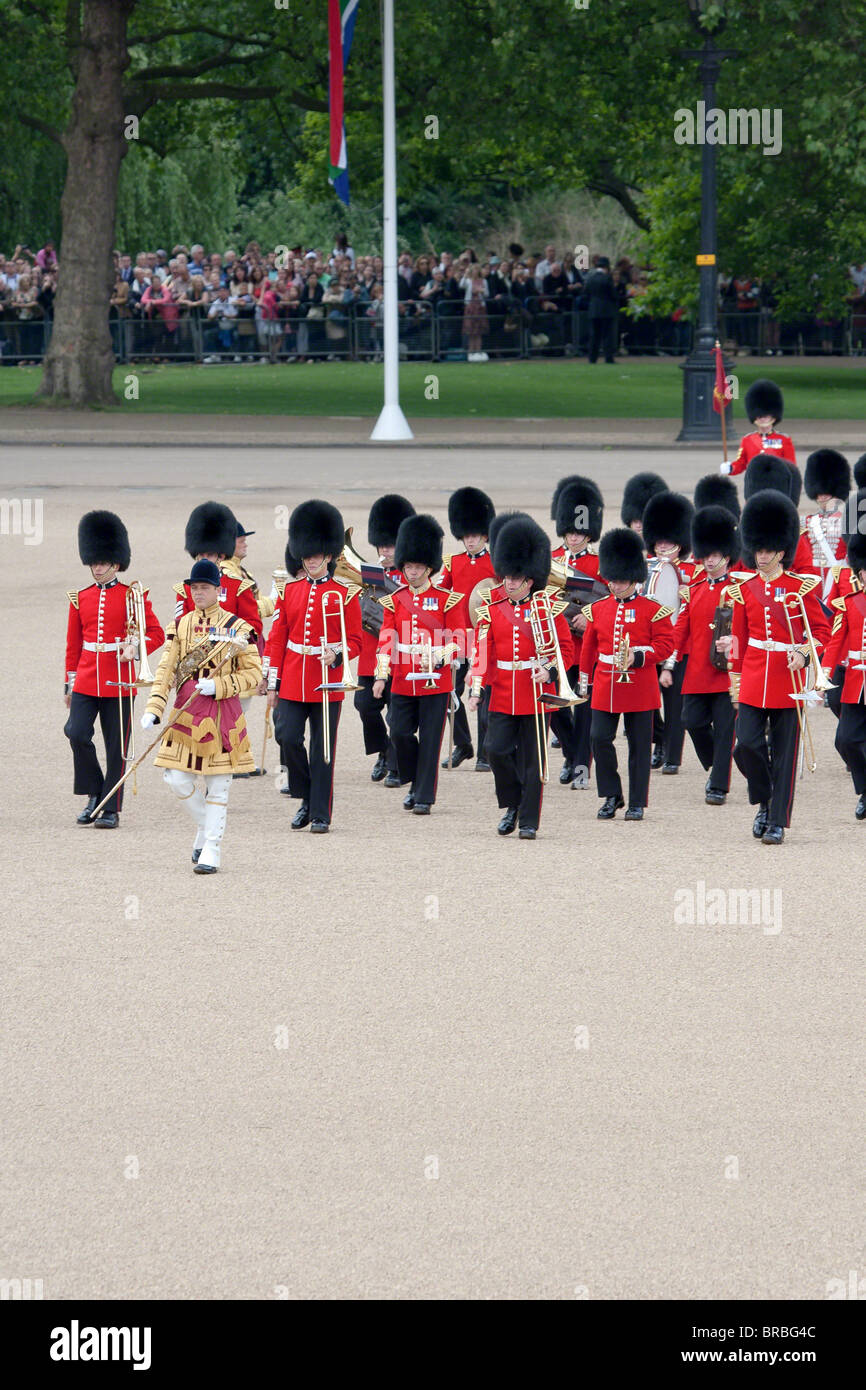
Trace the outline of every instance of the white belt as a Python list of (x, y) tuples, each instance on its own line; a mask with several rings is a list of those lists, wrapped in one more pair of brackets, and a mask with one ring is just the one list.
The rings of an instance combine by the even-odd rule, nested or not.
[[(616, 654), (599, 653), (597, 659), (600, 663), (613, 666), (617, 664), (617, 658)], [(634, 646), (629, 648), (631, 652), (640, 652), (647, 653), (651, 648), (644, 646)]]
[(852, 651), (848, 651), (847, 656), (848, 661), (860, 661), (866, 659), (866, 653), (861, 650), (856, 650)]
[[(289, 649), (296, 653), (307, 656), (321, 656), (322, 649), (320, 645), (309, 645), (299, 644), (288, 639), (287, 644)], [(329, 643), (327, 645), (339, 655), (341, 651), (341, 646)]]
[(796, 649), (795, 645), (769, 640), (764, 641), (749, 637), (748, 642), (749, 646), (768, 652), (788, 653)]
[(497, 666), (499, 669), (515, 671), (532, 669), (536, 664), (533, 660), (513, 661), (507, 661), (497, 660)]
[(413, 655), (423, 655), (431, 650), (432, 646), (428, 643), (405, 644), (397, 642), (397, 651), (404, 654)]
[(110, 643), (88, 642), (90, 641), (83, 641), (83, 649), (88, 652), (103, 653), (115, 652), (122, 644), (119, 638)]

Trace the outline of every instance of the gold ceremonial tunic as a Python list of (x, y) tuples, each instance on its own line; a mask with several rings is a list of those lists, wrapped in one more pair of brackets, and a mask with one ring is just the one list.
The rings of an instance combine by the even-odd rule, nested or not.
[[(255, 690), (262, 678), (261, 662), (252, 628), (216, 605), (205, 610), (195, 609), (168, 626), (165, 646), (146, 709), (167, 726), (154, 766), (202, 773), (207, 776), (255, 771), (255, 765), (239, 697)], [(209, 632), (214, 635), (216, 650), (214, 660), (203, 665), (179, 687), (174, 702), (179, 707), (194, 694), (191, 708), (172, 718), (172, 708), (166, 708), (179, 663)], [(225, 650), (216, 645), (228, 633), (246, 640), (247, 645), (216, 671)], [(214, 698), (195, 694), (195, 682), (201, 677), (211, 677), (215, 683)]]

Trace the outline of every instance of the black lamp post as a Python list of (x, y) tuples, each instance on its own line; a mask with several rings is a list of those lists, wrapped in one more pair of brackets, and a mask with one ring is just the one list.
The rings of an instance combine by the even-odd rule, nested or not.
[[(720, 415), (713, 410), (713, 390), (715, 379), (715, 362), (713, 351), (717, 337), (717, 209), (716, 146), (705, 141), (702, 146), (700, 243), (697, 259), (700, 277), (699, 322), (691, 353), (683, 365), (683, 422), (678, 441), (717, 440), (721, 438)], [(716, 84), (724, 58), (736, 56), (736, 51), (717, 48), (714, 36), (722, 31), (726, 22), (723, 17), (717, 24), (713, 33), (709, 33), (699, 24), (706, 0), (686, 0), (690, 20), (704, 40), (702, 49), (682, 51), (681, 56), (698, 59), (701, 80), (704, 115), (715, 107)], [(733, 438), (729, 404), (726, 408), (727, 439)]]

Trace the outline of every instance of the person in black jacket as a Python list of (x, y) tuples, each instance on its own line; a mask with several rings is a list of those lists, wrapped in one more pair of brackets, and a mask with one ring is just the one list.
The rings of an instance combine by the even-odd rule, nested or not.
[(618, 307), (617, 292), (611, 276), (609, 258), (600, 255), (596, 267), (587, 277), (584, 287), (584, 297), (589, 316), (590, 338), (588, 361), (593, 364), (597, 361), (600, 348), (604, 347), (606, 363), (614, 363), (618, 334)]

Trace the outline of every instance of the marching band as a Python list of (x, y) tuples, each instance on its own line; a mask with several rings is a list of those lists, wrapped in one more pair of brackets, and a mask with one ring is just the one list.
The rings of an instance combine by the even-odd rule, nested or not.
[[(818, 509), (800, 521), (800, 475), (785, 435), (774, 451), (743, 449), (744, 507), (732, 479), (711, 474), (697, 482), (693, 503), (654, 474), (638, 473), (625, 485), (620, 526), (603, 533), (603, 495), (593, 479), (573, 475), (556, 485), (550, 513), (558, 544), (525, 512), (500, 512), (478, 487), (459, 488), (449, 499), (448, 524), (463, 550), (443, 558), (443, 527), (398, 493), (378, 497), (370, 508), (367, 535), (376, 559), (361, 559), (337, 507), (318, 498), (301, 503), (290, 515), (284, 562), (267, 597), (244, 567), (248, 533), (225, 505), (208, 501), (194, 508), (186, 527), (189, 576), (175, 587), (173, 618), (164, 634), (141, 581), (120, 582), (131, 561), (127, 528), (111, 511), (88, 512), (78, 525), (79, 554), (93, 582), (70, 592), (64, 687), (76, 795), (87, 798), (76, 824), (116, 830), (126, 781), (150, 754), (195, 824), (192, 867), (200, 875), (219, 871), (231, 780), (257, 772), (243, 709), (245, 699), (266, 694), (289, 796), (298, 801), (291, 828), (326, 834), (331, 826), (338, 732), (344, 696), (353, 693), (374, 782), (405, 788), (404, 810), (426, 817), (438, 799), (440, 766), (449, 773), (477, 754), (475, 769), (491, 773), (500, 835), (535, 840), (550, 772), (551, 734), (563, 753), (561, 785), (597, 788), (600, 820), (643, 820), (654, 767), (677, 772), (686, 732), (707, 775), (703, 798), (710, 807), (726, 805), (734, 766), (742, 773), (754, 814), (751, 833), (764, 844), (780, 845), (791, 822), (798, 768), (815, 766), (810, 712), (827, 703), (838, 720), (834, 744), (854, 786), (856, 820), (866, 820), (866, 537), (860, 532), (866, 500), (864, 459), (853, 470), (837, 450), (817, 450), (805, 463), (806, 492)], [(763, 389), (751, 403), (765, 442), (781, 417), (781, 396)], [(140, 756), (134, 746), (134, 701), (139, 688), (149, 696), (140, 725), (156, 739)], [(625, 788), (614, 745), (622, 718), (628, 751)], [(97, 716), (105, 745), (104, 772), (93, 742)], [(478, 719), (475, 741), (461, 700)], [(148, 658), (166, 643), (154, 675)]]

